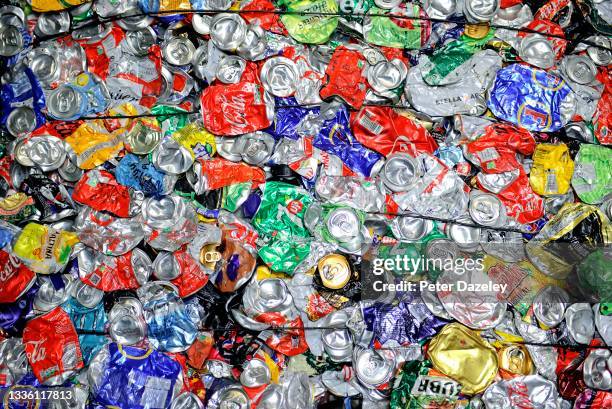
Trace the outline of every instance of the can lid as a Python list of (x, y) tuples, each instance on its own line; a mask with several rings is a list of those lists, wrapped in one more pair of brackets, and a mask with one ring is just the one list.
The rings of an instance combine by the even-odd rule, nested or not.
[(246, 34), (246, 22), (237, 14), (221, 13), (214, 16), (210, 25), (210, 35), (213, 42), (220, 50), (236, 50), (239, 45), (244, 41)]
[(70, 289), (70, 295), (78, 301), (82, 305), (88, 308), (94, 308), (103, 300), (104, 292), (94, 287), (88, 285), (84, 283), (80, 280), (76, 280), (71, 283)]
[(367, 78), (368, 82), (374, 91), (378, 93), (383, 93), (398, 88), (406, 78), (408, 70), (404, 62), (397, 58), (390, 61), (381, 61), (372, 66), (369, 67), (367, 71)]
[(274, 57), (267, 60), (262, 67), (260, 75), (262, 84), (267, 91), (278, 97), (288, 97), (295, 93), (298, 79), (298, 73), (296, 64), (291, 60), (285, 57)]
[(35, 34), (40, 37), (50, 36), (66, 32), (70, 29), (71, 15), (66, 11), (59, 11), (61, 12), (49, 13), (40, 13), (35, 28)]
[(589, 303), (575, 303), (568, 307), (565, 312), (565, 320), (571, 337), (579, 344), (588, 345), (593, 338), (595, 332), (594, 315)]
[(612, 351), (605, 349), (593, 349), (589, 354), (584, 361), (583, 370), (583, 378), (586, 386), (594, 389), (607, 391), (612, 389)]
[(20, 30), (17, 26), (11, 25), (0, 26), (0, 56), (5, 57), (10, 57), (17, 54), (22, 50), (23, 46), (23, 39), (22, 34)]
[(29, 138), (24, 146), (26, 147), (28, 156), (33, 163), (45, 172), (53, 171), (61, 167), (66, 158), (66, 152), (64, 146), (64, 142), (60, 139), (51, 135), (44, 135)]
[(229, 55), (222, 58), (217, 67), (216, 78), (223, 83), (228, 84), (234, 84), (239, 82), (246, 67), (246, 61), (242, 58), (237, 56)]
[(269, 369), (265, 362), (259, 359), (254, 358), (246, 362), (243, 367), (243, 371), (240, 376), (240, 381), (243, 386), (250, 388), (256, 388), (270, 383), (271, 379), (271, 374)]
[(22, 106), (14, 109), (10, 112), (7, 118), (6, 123), (7, 130), (14, 136), (21, 136), (32, 132), (36, 127), (36, 116), (34, 110), (31, 108), (26, 106)]
[(172, 252), (163, 251), (158, 254), (153, 263), (153, 270), (156, 277), (160, 280), (170, 281), (180, 276), (181, 274), (181, 269), (179, 264), (175, 258)]
[(569, 296), (564, 290), (554, 285), (550, 285), (541, 289), (535, 297), (533, 301), (533, 312), (539, 322), (550, 328), (555, 327), (563, 321), (566, 308), (569, 302)]
[(597, 74), (597, 69), (593, 61), (584, 55), (570, 55), (565, 58), (564, 63), (564, 67), (567, 74), (570, 79), (578, 84), (585, 85), (592, 83), (594, 81)]
[(181, 145), (174, 139), (169, 137), (168, 137), (161, 141), (153, 153), (152, 160), (156, 167), (164, 172), (172, 175), (176, 175), (184, 173), (193, 165), (194, 159), (190, 151)]
[(117, 21), (117, 24), (126, 31), (130, 31), (141, 30), (145, 28), (150, 26), (154, 19), (150, 16), (145, 14), (136, 14), (138, 15), (129, 16), (121, 19)]
[(499, 226), (505, 219), (505, 207), (499, 198), (492, 194), (474, 190), (470, 192), (469, 213), (472, 219), (477, 223), (484, 226)]
[(198, 396), (190, 392), (184, 392), (176, 397), (172, 402), (170, 409), (204, 409), (204, 405), (198, 397)]
[(54, 48), (49, 47), (47, 48), (36, 48), (30, 51), (27, 56), (28, 66), (39, 80), (44, 84), (50, 84), (59, 79), (61, 72), (57, 53)]
[(555, 62), (555, 52), (552, 44), (547, 38), (540, 34), (533, 33), (527, 35), (521, 40), (518, 53), (521, 59), (532, 65), (540, 68), (547, 69), (553, 66)]
[(348, 261), (343, 255), (337, 254), (331, 254), (321, 258), (318, 262), (317, 269), (319, 275), (324, 286), (330, 289), (334, 289), (335, 290), (343, 288), (349, 281), (351, 276), (351, 270)]
[(133, 53), (138, 56), (143, 56), (147, 55), (151, 46), (154, 45), (157, 38), (155, 31), (149, 26), (143, 28), (135, 31), (126, 31), (126, 40), (129, 50)]
[(275, 139), (269, 134), (261, 131), (257, 131), (252, 133), (246, 134), (240, 137), (238, 144), (239, 150), (240, 148), (242, 160), (247, 163), (253, 165), (264, 165), (272, 155), (274, 151)]
[(184, 37), (174, 37), (162, 45), (162, 55), (165, 61), (173, 65), (182, 66), (189, 64), (192, 60), (195, 52), (195, 47), (189, 39)]
[(109, 329), (109, 333), (112, 339), (119, 344), (124, 345), (133, 345), (142, 341), (146, 337), (147, 327), (143, 317), (125, 314), (118, 316), (110, 322)]
[(601, 66), (605, 66), (609, 65), (612, 61), (612, 41), (604, 36), (593, 36), (588, 39), (600, 47), (592, 46), (587, 47), (587, 54), (596, 64)]
[(395, 153), (388, 158), (384, 164), (381, 175), (384, 185), (394, 192), (407, 191), (420, 175), (420, 170), (416, 161), (416, 160), (409, 155), (404, 153)]
[(68, 120), (77, 119), (84, 110), (84, 106), (88, 103), (81, 93), (74, 87), (68, 85), (68, 84), (64, 84), (51, 91), (47, 100), (47, 108), (49, 115), (55, 119), (64, 120)]
[(500, 5), (500, 0), (465, 0), (464, 5), (464, 13), (466, 17), (469, 22), (481, 22), (490, 21), (499, 9)]
[(267, 42), (264, 30), (258, 25), (250, 24), (247, 27), (244, 41), (238, 46), (237, 51), (238, 55), (248, 60), (259, 60), (265, 56)]
[(359, 380), (366, 385), (378, 386), (388, 381), (392, 376), (394, 368), (394, 363), (383, 356), (381, 354), (378, 350), (370, 349), (358, 349), (356, 354), (354, 357), (354, 366), (355, 372)]
[(359, 236), (360, 228), (360, 224), (359, 219), (356, 213), (352, 208), (344, 207), (340, 208), (337, 208), (331, 211), (327, 216), (326, 221), (326, 225), (329, 232), (333, 237), (341, 241), (348, 241)]

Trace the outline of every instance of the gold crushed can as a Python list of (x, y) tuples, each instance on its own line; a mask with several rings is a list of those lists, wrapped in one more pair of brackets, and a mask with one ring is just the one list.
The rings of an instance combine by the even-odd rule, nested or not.
[(430, 342), (428, 350), (428, 355), (435, 369), (462, 384), (461, 392), (468, 395), (476, 394), (485, 390), (494, 380), (498, 372), (498, 362), (496, 350), (484, 340), (480, 336), (477, 332), (457, 323), (452, 323), (445, 326)]
[(548, 144), (544, 143), (537, 145), (533, 157), (533, 164), (530, 173), (530, 184), (535, 193), (542, 195), (554, 195), (565, 194), (569, 189), (571, 180), (574, 170), (574, 163), (570, 157), (568, 147), (564, 144)]

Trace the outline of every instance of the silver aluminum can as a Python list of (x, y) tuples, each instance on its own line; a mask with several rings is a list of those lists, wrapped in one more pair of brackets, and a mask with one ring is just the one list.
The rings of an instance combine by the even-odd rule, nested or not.
[(186, 172), (194, 163), (194, 159), (191, 152), (186, 148), (181, 145), (174, 139), (170, 137), (167, 137), (162, 140), (153, 153), (152, 160), (156, 167), (165, 173), (172, 175), (178, 175)]
[(283, 386), (276, 384), (269, 384), (265, 389), (261, 395), (256, 409), (286, 409), (286, 404), (284, 396), (284, 390)]
[(243, 366), (243, 370), (240, 376), (240, 383), (244, 386), (250, 388), (257, 388), (270, 383), (271, 379), (271, 374), (269, 369), (265, 362), (259, 359), (253, 358), (245, 363)]
[[(383, 384), (390, 380), (394, 373), (395, 367), (395, 358), (392, 350), (379, 350), (356, 347), (353, 356), (353, 366), (356, 375), (360, 382), (367, 387), (374, 388)], [(382, 354), (389, 354), (389, 357)]]
[(269, 134), (261, 131), (257, 131), (249, 134), (242, 135), (237, 143), (241, 153), (242, 160), (249, 164), (259, 166), (264, 165), (271, 157), (274, 151), (275, 139)]
[[(217, 153), (223, 158), (234, 162), (238, 162), (242, 160), (242, 154), (241, 150), (242, 146), (241, 138), (231, 137), (221, 137), (215, 136), (215, 138)], [(195, 161), (194, 168), (200, 163)]]
[(40, 13), (35, 27), (34, 32), (37, 37), (42, 37), (51, 36), (66, 32), (70, 29), (71, 17), (67, 11), (59, 11), (61, 12), (49, 13)]
[(158, 254), (153, 263), (153, 271), (155, 276), (158, 280), (169, 281), (173, 280), (181, 275), (181, 269), (172, 252), (163, 251)]
[(22, 50), (23, 46), (23, 40), (22, 33), (19, 27), (12, 25), (0, 25), (0, 56), (5, 57), (9, 57), (13, 56), (17, 54)]
[(587, 47), (587, 54), (597, 65), (602, 66), (606, 66), (612, 63), (612, 41), (608, 38), (604, 36), (592, 36), (587, 39), (599, 46), (600, 47), (590, 46)]
[(457, 0), (424, 0), (422, 4), (427, 14), (431, 18), (442, 19), (446, 19), (455, 13), (457, 6)]
[(357, 237), (359, 237), (360, 233), (361, 224), (356, 213), (352, 208), (343, 207), (341, 208), (336, 208), (329, 213), (326, 218), (326, 226), (330, 234), (337, 240), (341, 242), (347, 242)]
[(82, 305), (88, 308), (94, 308), (103, 300), (104, 292), (98, 289), (88, 285), (79, 280), (72, 281), (70, 288), (70, 295), (78, 301)]
[(260, 72), (261, 82), (265, 89), (273, 95), (279, 97), (287, 97), (292, 95), (295, 93), (299, 77), (296, 64), (291, 60), (285, 57), (272, 57), (265, 62)]
[(566, 307), (569, 305), (569, 295), (562, 289), (552, 284), (541, 289), (533, 300), (533, 311), (538, 321), (542, 324), (549, 328), (555, 327), (563, 321), (565, 314)]
[(259, 25), (249, 24), (247, 27), (244, 41), (239, 45), (236, 51), (243, 58), (253, 61), (260, 60), (264, 58), (267, 47), (267, 40), (265, 32)]
[(64, 288), (56, 289), (50, 279), (43, 277), (39, 277), (42, 283), (34, 298), (33, 306), (36, 311), (45, 313), (62, 304), (70, 298), (70, 286), (72, 279), (69, 275), (62, 275), (62, 280), (64, 284)]
[(56, 49), (53, 45), (50, 44), (45, 46), (40, 46), (31, 50), (26, 57), (26, 62), (29, 67), (43, 86), (48, 86), (59, 80), (61, 73), (61, 66), (60, 57)]
[(478, 181), (483, 188), (492, 193), (497, 194), (503, 190), (517, 179), (520, 173), (519, 168), (511, 171), (493, 174), (487, 174), (480, 171), (476, 176)]
[(148, 198), (143, 202), (141, 210), (147, 242), (150, 246), (158, 250), (177, 251), (181, 246), (190, 242), (196, 237), (198, 229), (197, 216), (194, 208), (187, 200), (177, 196), (164, 196), (159, 199), (153, 198)]
[(124, 0), (120, 2), (115, 1), (111, 0), (98, 0), (94, 2), (93, 6), (95, 13), (104, 18), (108, 17), (129, 14), (138, 13), (139, 11), (138, 0)]
[(457, 245), (460, 249), (470, 252), (478, 250), (480, 247), (481, 229), (477, 227), (466, 226), (459, 224), (452, 223), (445, 226), (445, 232)]
[(374, 91), (379, 94), (384, 94), (399, 87), (405, 79), (407, 74), (408, 70), (404, 62), (399, 59), (394, 59), (390, 61), (383, 61), (379, 62), (373, 66), (368, 67), (367, 72), (367, 78), (368, 82)]
[(25, 106), (21, 106), (12, 110), (8, 116), (6, 122), (6, 128), (12, 135), (17, 137), (25, 135), (33, 131), (36, 126), (36, 118), (34, 110), (32, 108)]
[(551, 68), (555, 63), (555, 52), (552, 43), (545, 37), (539, 34), (532, 33), (527, 35), (521, 40), (518, 52), (521, 59), (534, 66), (545, 69)]
[(501, 200), (494, 195), (473, 189), (470, 193), (469, 210), (470, 217), (479, 225), (490, 227), (502, 227), (507, 221), (506, 209)]
[[(346, 380), (347, 376), (346, 370), (340, 371), (336, 371), (326, 370), (321, 376), (321, 382), (330, 393), (339, 397), (350, 397), (358, 395), (360, 393), (358, 389), (353, 386), (354, 380), (352, 379)], [(271, 409), (270, 407), (265, 409)]]
[(0, 8), (0, 26), (5, 25), (13, 25), (19, 27), (25, 27), (26, 18), (25, 13), (23, 9), (19, 7), (11, 5), (6, 5), (1, 7)]
[(193, 68), (193, 72), (196, 77), (202, 80), (207, 80), (207, 69), (209, 64), (208, 43), (205, 43), (196, 49), (193, 58), (192, 62)]
[(120, 315), (111, 320), (109, 326), (109, 334), (112, 340), (117, 343), (123, 345), (133, 345), (143, 341), (147, 333), (147, 326), (143, 316), (125, 315)]
[(588, 345), (593, 338), (595, 331), (594, 315), (590, 305), (587, 303), (575, 303), (568, 307), (565, 312), (565, 319), (568, 330), (572, 339), (579, 343), (579, 344)]
[(143, 308), (141, 302), (137, 298), (133, 297), (122, 297), (115, 301), (114, 305), (109, 312), (108, 317), (110, 321), (114, 320), (117, 317), (123, 315), (139, 316), (143, 315)]
[[(162, 103), (172, 105), (180, 104), (189, 94), (193, 89), (195, 85), (195, 82), (189, 74), (183, 70), (164, 64), (162, 64), (162, 90), (158, 99), (158, 104)], [(180, 89), (175, 89), (174, 85), (177, 78), (180, 79), (181, 83)]]
[(240, 44), (244, 41), (246, 34), (246, 22), (237, 14), (221, 13), (215, 15), (212, 20), (210, 26), (210, 34), (212, 42), (220, 49), (227, 51), (236, 50)]
[[(28, 150), (27, 145), (28, 137), (22, 137), (24, 138), (19, 138), (13, 141), (11, 149), (12, 153), (14, 157), (16, 162), (21, 165), (27, 167), (32, 167), (35, 165), (30, 158), (28, 154)], [(14, 185), (15, 187), (20, 186), (18, 185)]]
[(239, 82), (246, 67), (246, 62), (243, 58), (236, 56), (230, 55), (222, 58), (217, 67), (216, 74), (216, 78), (223, 83), (228, 84), (234, 84)]
[(126, 150), (134, 154), (143, 155), (150, 153), (160, 144), (163, 136), (161, 130), (152, 129), (140, 121), (136, 120), (129, 131), (125, 135), (124, 143)]
[(464, 0), (464, 13), (468, 21), (473, 23), (490, 21), (497, 12), (499, 8), (500, 4), (500, 0)]
[(393, 219), (390, 224), (391, 231), (396, 238), (401, 241), (408, 242), (418, 241), (430, 233), (434, 227), (433, 221), (421, 218), (417, 218), (406, 216), (398, 216)]
[(226, 409), (230, 408), (235, 409), (251, 409), (251, 403), (249, 397), (246, 393), (243, 388), (238, 385), (231, 385), (222, 388), (214, 393), (213, 394), (207, 404), (206, 409)]
[(612, 389), (612, 351), (605, 349), (593, 349), (584, 361), (583, 372), (583, 378), (587, 387), (599, 390), (608, 391)]
[(390, 189), (393, 192), (407, 191), (417, 180), (420, 176), (421, 172), (417, 161), (411, 156), (405, 153), (396, 153), (389, 156), (383, 167), (381, 174), (381, 178), (386, 187)]
[(47, 109), (50, 116), (55, 119), (62, 120), (69, 120), (79, 116), (86, 110), (87, 100), (79, 90), (66, 84), (64, 84), (50, 92), (47, 101)]
[(66, 159), (66, 154), (64, 142), (57, 137), (50, 135), (43, 135), (30, 138), (23, 144), (31, 161), (44, 172), (49, 172), (57, 169), (61, 167)]
[(149, 26), (140, 29), (135, 31), (126, 31), (126, 44), (129, 51), (133, 54), (137, 56), (146, 56), (149, 52), (150, 47), (156, 43), (157, 35), (153, 29)]
[[(112, 256), (104, 254), (88, 247), (84, 247), (77, 255), (79, 271), (79, 275), (82, 279), (86, 279), (97, 286), (103, 278), (98, 275), (98, 271), (104, 271), (110, 274), (115, 274), (113, 270), (119, 268), (126, 268), (132, 271), (123, 272), (123, 275), (133, 274), (137, 282), (141, 285), (145, 284), (148, 280), (151, 274), (151, 261), (145, 252), (137, 248), (134, 249), (129, 253), (119, 256)], [(126, 265), (126, 259), (129, 260), (130, 265)]]
[(112, 23), (104, 23), (92, 25), (86, 25), (73, 31), (72, 36), (75, 40), (86, 40), (86, 43), (91, 44), (95, 43), (103, 39), (108, 36), (111, 32), (112, 28)]
[(563, 69), (570, 80), (578, 84), (585, 85), (590, 84), (594, 81), (597, 74), (597, 68), (591, 59), (583, 55), (568, 55), (563, 61)]
[(352, 360), (353, 348), (353, 340), (350, 330), (346, 328), (346, 324), (349, 319), (348, 313), (343, 310), (339, 310), (332, 313), (326, 317), (326, 327), (322, 331), (321, 339), (325, 351), (334, 362), (349, 362)]
[(162, 55), (165, 61), (176, 66), (184, 66), (190, 64), (193, 58), (195, 51), (195, 47), (191, 41), (187, 38), (181, 37), (174, 37), (162, 45)]
[(198, 396), (190, 392), (183, 392), (174, 399), (171, 404), (170, 409), (204, 409), (204, 405)]

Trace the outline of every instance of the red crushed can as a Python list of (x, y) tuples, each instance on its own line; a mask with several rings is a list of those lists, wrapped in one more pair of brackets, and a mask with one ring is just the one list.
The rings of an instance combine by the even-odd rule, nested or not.
[(62, 383), (77, 370), (84, 366), (77, 333), (68, 315), (61, 307), (57, 307), (48, 313), (30, 320), (25, 327), (23, 335), (23, 341), (28, 360), (34, 374), (39, 381), (48, 385), (56, 385)]

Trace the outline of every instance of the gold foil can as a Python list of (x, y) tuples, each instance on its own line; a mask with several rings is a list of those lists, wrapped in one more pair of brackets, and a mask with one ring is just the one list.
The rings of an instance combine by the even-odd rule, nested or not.
[(510, 344), (498, 350), (498, 361), (500, 370), (503, 370), (516, 375), (529, 375), (533, 373), (535, 368), (528, 351), (524, 345)]
[(478, 332), (472, 330), (458, 323), (447, 324), (431, 341), (428, 350), (428, 355), (435, 369), (449, 377), (459, 382), (462, 386), (461, 392), (468, 395), (472, 395), (483, 391), (493, 382), (498, 370), (498, 363), (496, 350), (479, 336)]
[(469, 37), (475, 39), (482, 39), (486, 37), (489, 32), (490, 28), (489, 23), (481, 23), (477, 24), (465, 24), (464, 34)]
[(325, 287), (334, 290), (343, 288), (349, 281), (351, 276), (351, 270), (348, 261), (344, 256), (337, 254), (330, 254), (320, 259), (318, 263), (318, 272), (322, 282)]

